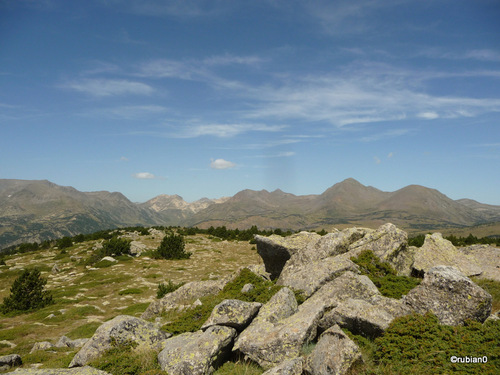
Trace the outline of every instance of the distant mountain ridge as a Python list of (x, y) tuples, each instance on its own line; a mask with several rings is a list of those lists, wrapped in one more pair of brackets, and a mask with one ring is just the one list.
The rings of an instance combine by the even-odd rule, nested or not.
[(393, 192), (386, 192), (360, 183), (351, 178), (334, 185), (321, 194), (297, 196), (280, 190), (270, 191), (243, 190), (233, 196), (216, 199), (203, 198), (188, 204), (180, 195), (160, 195), (144, 203), (133, 203), (120, 193), (103, 191), (97, 192), (81, 192), (71, 187), (60, 186), (46, 180), (41, 181), (0, 179), (0, 249), (22, 242), (31, 242), (124, 226), (174, 225), (208, 227), (225, 225), (229, 228), (248, 228), (253, 225), (263, 228), (302, 229), (320, 228), (342, 224), (367, 225), (378, 225), (389, 221), (403, 228), (425, 230), (447, 227), (464, 227), (500, 221), (500, 206), (487, 205), (469, 199), (453, 200), (436, 190), (417, 185), (410, 185)]

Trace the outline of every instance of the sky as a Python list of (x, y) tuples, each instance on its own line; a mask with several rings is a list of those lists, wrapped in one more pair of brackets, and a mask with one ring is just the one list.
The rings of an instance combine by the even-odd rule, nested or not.
[(160, 194), (179, 194), (187, 201), (231, 196), (244, 189), (280, 190), (298, 195), (318, 194), (348, 177), (384, 191), (394, 191), (414, 183), (436, 189), (453, 199), (467, 198), (500, 206), (500, 3), (496, 0), (361, 0), (355, 1), (239, 0), (0, 0), (0, 178), (50, 181), (84, 191), (119, 191), (135, 202), (143, 202)]

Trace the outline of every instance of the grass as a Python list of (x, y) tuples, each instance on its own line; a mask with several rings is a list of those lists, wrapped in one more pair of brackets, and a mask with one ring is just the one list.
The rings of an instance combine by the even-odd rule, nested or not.
[(472, 280), (482, 288), (492, 295), (493, 299), (492, 308), (492, 312), (496, 312), (500, 311), (500, 282), (488, 279), (474, 278)]
[(125, 295), (142, 294), (144, 291), (142, 289), (138, 288), (129, 288), (127, 289), (122, 290), (117, 294), (121, 295)]
[(225, 363), (214, 372), (214, 375), (236, 375), (234, 374), (243, 375), (258, 375), (263, 374), (264, 370), (259, 366), (251, 362), (240, 361), (234, 362), (229, 361)]
[(96, 322), (92, 322), (90, 323), (86, 323), (82, 325), (75, 328), (66, 334), (67, 337), (71, 339), (88, 338), (92, 337), (92, 336), (100, 325), (102, 324), (97, 322)]

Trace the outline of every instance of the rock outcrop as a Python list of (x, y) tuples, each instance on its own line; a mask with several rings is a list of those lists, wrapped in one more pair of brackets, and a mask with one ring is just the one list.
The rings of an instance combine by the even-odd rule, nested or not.
[(262, 375), (303, 375), (303, 371), (304, 357), (299, 357), (293, 359), (287, 360), (276, 366), (264, 372)]
[(500, 282), (500, 248), (492, 246), (486, 245), (472, 245), (467, 247), (459, 248), (458, 251), (464, 254), (469, 258), (473, 259), (474, 263), (479, 265), (482, 272), (480, 276), (482, 278), (491, 279)]
[(160, 314), (165, 311), (178, 308), (180, 305), (184, 305), (188, 301), (194, 301), (197, 299), (210, 295), (216, 294), (222, 290), (229, 280), (227, 278), (222, 280), (213, 280), (190, 282), (182, 286), (173, 292), (167, 294), (162, 298), (151, 303), (141, 317), (144, 319), (150, 319)]
[(472, 319), (483, 323), (491, 313), (492, 300), (492, 296), (474, 283), (457, 269), (449, 266), (438, 266), (428, 270), (421, 284), (409, 292), (403, 299), (406, 304), (417, 312), (423, 314), (429, 311), (433, 312), (438, 318), (441, 324), (452, 325), (458, 325), (463, 324), (466, 319)]
[(482, 272), (481, 268), (474, 258), (457, 250), (455, 246), (449, 241), (443, 238), (440, 233), (435, 233), (431, 235), (426, 235), (424, 244), (415, 253), (412, 268), (413, 274), (422, 276), (432, 268), (439, 265), (448, 266), (453, 266), (466, 276), (473, 276), (480, 275)]
[(135, 317), (124, 315), (120, 315), (100, 326), (90, 340), (86, 342), (82, 348), (74, 357), (69, 366), (70, 367), (76, 367), (85, 365), (94, 359), (99, 357), (103, 352), (112, 348), (112, 342), (119, 344), (125, 344), (134, 343), (140, 345), (145, 345), (159, 351), (161, 348), (162, 342), (172, 335), (160, 330), (153, 324), (144, 320)]
[(214, 373), (214, 367), (218, 365), (229, 352), (234, 339), (237, 334), (236, 330), (229, 327), (217, 326), (213, 326), (204, 331), (199, 331), (192, 333), (183, 333), (168, 340), (163, 343), (164, 348), (158, 355), (158, 360), (162, 369), (166, 371), (171, 375), (208, 375)]

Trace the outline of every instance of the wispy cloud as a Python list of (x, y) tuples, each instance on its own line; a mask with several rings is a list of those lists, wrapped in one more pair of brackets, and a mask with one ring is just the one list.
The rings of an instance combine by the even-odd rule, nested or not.
[(93, 96), (100, 97), (124, 95), (151, 95), (155, 90), (149, 85), (140, 82), (121, 79), (123, 80), (107, 79), (81, 79), (79, 80), (71, 81), (62, 85), (63, 88), (71, 89), (80, 92)]
[(210, 168), (219, 170), (226, 169), (234, 168), (236, 165), (235, 163), (222, 159), (217, 159), (213, 160), (212, 158), (210, 165)]
[(136, 178), (137, 179), (154, 179), (157, 177), (153, 174), (148, 172), (140, 172), (132, 175), (132, 177)]
[(243, 123), (239, 124), (205, 124), (185, 126), (179, 132), (171, 135), (180, 138), (193, 138), (203, 136), (213, 136), (223, 138), (230, 138), (244, 133), (253, 132), (280, 132), (287, 127), (283, 125), (269, 125), (257, 123)]
[(378, 133), (363, 137), (361, 139), (362, 142), (372, 142), (382, 140), (384, 139), (397, 137), (405, 135), (411, 132), (411, 129), (394, 129)]
[(84, 115), (92, 116), (107, 117), (115, 119), (132, 120), (138, 119), (142, 119), (148, 116), (155, 115), (159, 115), (167, 112), (170, 110), (166, 107), (157, 105), (131, 105), (129, 106), (121, 106), (106, 108), (102, 108), (86, 112)]

